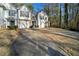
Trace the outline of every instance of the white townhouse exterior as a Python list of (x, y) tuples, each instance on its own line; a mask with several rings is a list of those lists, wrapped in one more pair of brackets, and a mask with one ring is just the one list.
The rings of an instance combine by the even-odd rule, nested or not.
[(31, 17), (31, 13), (27, 7), (25, 6), (23, 6), (19, 9), (18, 10), (14, 8), (11, 4), (1, 3), (0, 6), (0, 28), (8, 28), (8, 26), (19, 26), (17, 27), (21, 29), (22, 27), (22, 29), (25, 28), (30, 28), (30, 27), (32, 24)]
[(7, 19), (7, 27), (10, 26), (17, 26), (18, 25), (17, 18), (17, 11), (14, 7), (9, 4), (10, 6), (5, 12), (5, 19)]
[(8, 9), (8, 7), (5, 7), (7, 6), (3, 3), (0, 3), (0, 28), (7, 28), (7, 19), (4, 17), (7, 17), (9, 15), (5, 16), (5, 14), (6, 9)]
[(4, 5), (1, 3), (0, 6), (0, 28), (4, 28), (5, 27), (6, 29), (7, 25), (6, 27), (7, 22), (6, 24), (7, 19), (6, 21), (5, 16), (5, 14), (4, 16), (5, 12), (5, 8), (6, 9)]
[(11, 26), (17, 25), (17, 20), (15, 19), (17, 19), (16, 15), (17, 15), (16, 9), (9, 4), (7, 3), (0, 3), (0, 28), (4, 28), (4, 29), (9, 27), (7, 26), (13, 25)]
[(43, 11), (40, 11), (37, 16), (37, 24), (39, 28), (43, 28), (48, 27), (48, 18), (47, 14)]
[[(37, 16), (35, 14), (31, 13), (31, 11), (29, 10), (29, 8), (26, 7), (25, 5), (21, 6), (20, 9), (17, 9), (10, 4), (8, 3), (0, 3), (0, 28), (6, 28), (7, 30), (8, 26), (17, 26), (19, 29), (30, 28), (32, 25), (33, 27), (38, 26), (39, 28), (45, 28), (45, 27), (48, 27), (48, 17), (47, 14), (44, 11), (41, 11), (37, 14)], [(36, 18), (37, 17), (37, 18)]]
[(32, 15), (29, 9), (24, 5), (18, 10), (18, 20), (19, 18), (18, 24), (18, 28), (30, 28), (31, 25), (32, 27), (32, 18), (31, 20), (32, 16), (31, 18)]

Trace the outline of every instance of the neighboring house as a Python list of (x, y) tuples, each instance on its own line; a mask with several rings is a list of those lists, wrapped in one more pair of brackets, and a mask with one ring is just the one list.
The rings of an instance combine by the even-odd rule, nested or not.
[[(0, 4), (0, 27), (2, 28), (3, 27), (8, 28), (8, 26), (18, 26), (18, 28), (30, 28), (30, 26), (32, 26), (31, 13), (27, 7), (26, 6), (22, 6), (17, 12), (17, 8), (16, 10), (11, 4), (7, 4), (3, 3), (4, 4)], [(5, 8), (5, 9), (4, 10), (4, 8)]]
[(41, 11), (38, 13), (37, 20), (37, 24), (39, 28), (43, 28), (48, 27), (48, 18), (47, 14), (43, 11)]
[(18, 28), (31, 28), (29, 27), (33, 25), (32, 24), (31, 13), (29, 9), (24, 5), (19, 9), (18, 15), (19, 23)]
[(7, 27), (10, 26), (18, 26), (17, 17), (17, 11), (14, 7), (10, 5), (9, 10), (8, 8), (5, 12), (5, 17), (7, 20)]
[(4, 29), (9, 27), (7, 26), (17, 26), (17, 19), (16, 21), (17, 17), (16, 16), (17, 12), (16, 14), (16, 9), (9, 4), (7, 3), (8, 4), (2, 3), (0, 3), (0, 28), (4, 28)]
[(3, 29), (7, 28), (7, 20), (5, 18), (5, 11), (7, 8), (6, 9), (5, 4), (1, 3), (0, 4), (0, 28)]

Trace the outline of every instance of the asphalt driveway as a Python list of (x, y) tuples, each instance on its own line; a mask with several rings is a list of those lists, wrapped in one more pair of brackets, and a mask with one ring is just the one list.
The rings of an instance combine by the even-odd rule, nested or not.
[[(58, 51), (57, 49), (59, 48), (53, 42), (50, 41), (51, 40), (42, 34), (33, 30), (19, 30), (19, 32), (18, 32), (18, 37), (16, 38), (15, 42), (12, 44), (12, 49), (13, 49), (14, 53), (15, 56), (64, 56), (64, 55), (67, 55), (63, 51)], [(51, 47), (52, 44), (52, 47)], [(52, 48), (53, 47), (53, 48)]]

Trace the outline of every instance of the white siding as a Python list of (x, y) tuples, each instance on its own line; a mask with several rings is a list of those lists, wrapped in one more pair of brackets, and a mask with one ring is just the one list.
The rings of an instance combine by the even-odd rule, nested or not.
[(0, 7), (0, 17), (4, 17), (4, 12), (2, 7)]
[(29, 28), (30, 26), (30, 22), (28, 21), (19, 21), (19, 27), (20, 29)]
[[(30, 20), (31, 18), (31, 13), (27, 7), (26, 6), (22, 6), (19, 11), (19, 15), (18, 13), (19, 17), (19, 19), (21, 19)], [(23, 10), (24, 14), (28, 14), (29, 17), (25, 16), (20, 16), (21, 14), (21, 10), (22, 12)]]
[(42, 11), (39, 13), (38, 14), (38, 26), (39, 28), (43, 28), (48, 27), (48, 18), (47, 14)]
[(4, 17), (7, 18), (9, 17), (9, 13), (8, 10), (5, 10), (4, 13)]

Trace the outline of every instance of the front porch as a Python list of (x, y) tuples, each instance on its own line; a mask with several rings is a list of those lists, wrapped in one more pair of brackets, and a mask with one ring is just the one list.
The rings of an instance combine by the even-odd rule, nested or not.
[(7, 24), (6, 24), (8, 29), (14, 29), (18, 28), (18, 22), (14, 17), (10, 17), (8, 18), (7, 19)]

